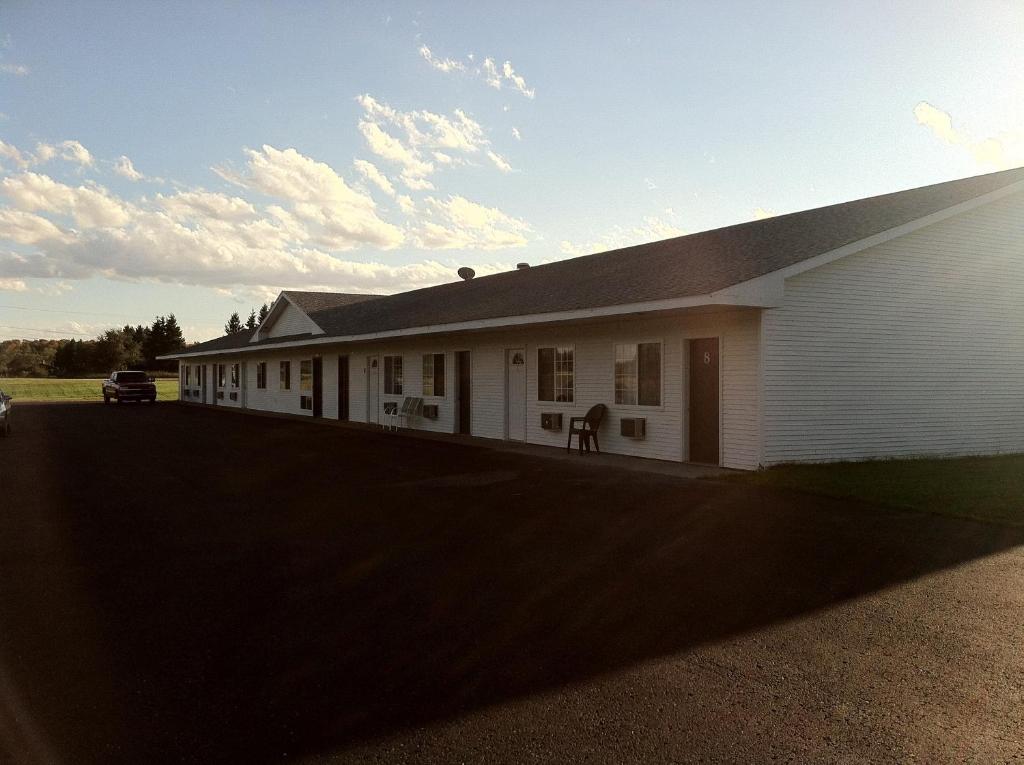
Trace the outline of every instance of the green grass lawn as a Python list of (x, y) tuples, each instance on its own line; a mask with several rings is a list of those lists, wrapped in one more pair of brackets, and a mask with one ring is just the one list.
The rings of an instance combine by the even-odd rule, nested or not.
[(851, 498), (891, 507), (912, 509), (1024, 527), (1024, 455), (951, 459), (919, 459), (809, 465), (786, 465), (740, 476), (735, 479), (761, 485), (793, 489), (840, 498)]
[[(15, 405), (20, 401), (102, 401), (101, 379), (24, 378), (0, 378), (0, 390), (13, 397)], [(178, 400), (178, 379), (157, 379), (156, 383), (158, 400)]]

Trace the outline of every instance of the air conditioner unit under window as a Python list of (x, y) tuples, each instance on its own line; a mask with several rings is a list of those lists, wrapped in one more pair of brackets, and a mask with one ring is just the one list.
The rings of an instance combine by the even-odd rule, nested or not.
[(429, 419), (437, 419), (439, 415), (439, 409), (437, 404), (424, 404), (422, 407), (422, 417)]
[(554, 431), (560, 431), (562, 428), (562, 413), (541, 413), (541, 425), (542, 429)]
[(621, 418), (620, 423), (620, 434), (625, 437), (637, 439), (644, 439), (646, 434), (646, 418)]

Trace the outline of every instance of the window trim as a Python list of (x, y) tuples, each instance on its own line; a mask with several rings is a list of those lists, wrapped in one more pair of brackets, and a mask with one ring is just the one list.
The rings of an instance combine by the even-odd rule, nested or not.
[[(383, 354), (381, 365), (383, 368), (383, 394), (391, 396), (400, 396), (404, 395), (405, 388), (404, 381), (404, 373), (405, 369), (404, 360), (404, 355), (392, 353), (390, 354)], [(399, 372), (398, 391), (395, 390), (395, 377), (394, 360), (398, 358), (400, 368)], [(389, 366), (390, 368), (390, 380), (389, 377)], [(389, 390), (389, 383), (392, 390)]]
[[(447, 383), (448, 377), (448, 372), (447, 353), (443, 351), (435, 352), (423, 352), (421, 355), (421, 396), (431, 399), (444, 400), (447, 398), (447, 392), (449, 387)], [(443, 391), (439, 394), (433, 392), (436, 387), (437, 376), (436, 367), (436, 356), (442, 357), (443, 361), (443, 367), (441, 380)], [(425, 390), (426, 376), (424, 373), (424, 365), (428, 357), (431, 358), (431, 388), (432, 392), (428, 394)]]
[[(575, 396), (576, 388), (576, 343), (551, 341), (535, 345), (533, 349), (536, 360), (535, 375), (536, 388), (535, 393), (535, 401), (546, 406), (574, 408), (580, 406)], [(540, 352), (545, 349), (560, 350), (572, 350), (573, 364), (572, 401), (557, 401), (557, 387), (555, 383), (555, 371), (553, 366), (552, 371), (552, 399), (540, 399), (540, 377), (542, 370), (540, 358)], [(555, 361), (553, 356), (553, 365)]]
[[(630, 411), (665, 411), (666, 386), (665, 382), (666, 364), (665, 352), (667, 347), (664, 339), (654, 338), (641, 338), (634, 340), (614, 340), (611, 345), (611, 395), (610, 400), (615, 408)], [(615, 361), (616, 347), (622, 345), (638, 345), (642, 344), (658, 344), (660, 348), (660, 374), (659, 385), (660, 403), (656, 405), (650, 404), (625, 404), (615, 403)], [(637, 398), (639, 402), (639, 367), (637, 373)]]

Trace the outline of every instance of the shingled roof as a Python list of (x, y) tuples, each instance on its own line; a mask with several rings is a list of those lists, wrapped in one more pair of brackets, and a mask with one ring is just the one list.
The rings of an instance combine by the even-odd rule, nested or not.
[[(488, 276), (373, 299), (329, 305), (331, 298), (370, 297), (323, 293), (288, 293), (322, 298), (308, 298), (309, 316), (330, 336), (348, 336), (496, 318), (549, 313), (706, 295), (787, 267), (1024, 180), (1024, 167), (769, 218), (669, 239)], [(222, 338), (189, 348), (185, 353), (221, 349)], [(281, 342), (291, 338), (277, 337), (265, 342)], [(245, 347), (246, 341), (230, 347)]]
[(286, 290), (282, 293), (294, 304), (308, 315), (313, 313), (332, 309), (381, 297), (381, 295), (346, 293)]

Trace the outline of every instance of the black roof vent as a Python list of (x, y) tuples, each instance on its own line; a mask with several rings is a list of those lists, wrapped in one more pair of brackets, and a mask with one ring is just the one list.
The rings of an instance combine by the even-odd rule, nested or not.
[(530, 268), (530, 264), (525, 262), (521, 262), (516, 265), (517, 270), (523, 270), (528, 269)]
[(459, 277), (466, 281), (472, 280), (475, 276), (475, 272), (472, 268), (468, 267), (460, 267), (457, 272)]

